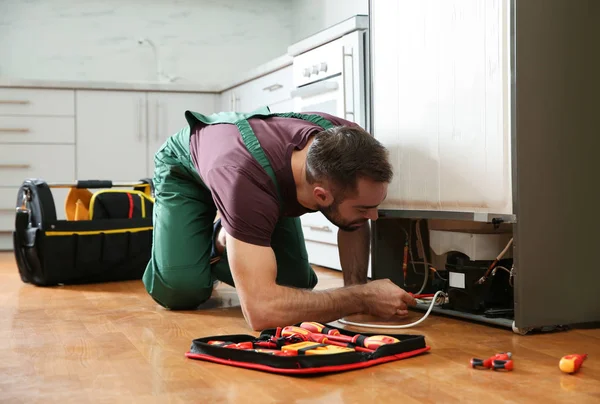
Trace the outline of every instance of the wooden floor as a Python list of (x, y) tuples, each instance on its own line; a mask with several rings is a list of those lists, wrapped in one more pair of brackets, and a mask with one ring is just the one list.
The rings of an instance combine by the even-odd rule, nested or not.
[[(192, 360), (184, 357), (193, 339), (203, 336), (236, 333), (254, 333), (246, 326), (234, 289), (220, 285), (213, 301), (201, 310), (190, 312), (171, 312), (158, 307), (145, 292), (141, 281), (71, 287), (43, 288), (22, 284), (12, 254), (0, 252), (0, 403), (192, 403), (401, 403), (484, 403), (507, 402), (530, 403), (600, 403), (600, 330), (578, 330), (542, 335), (517, 336), (510, 331), (433, 315), (417, 327), (405, 332), (423, 334), (432, 350), (422, 356), (346, 373), (301, 379)], [(470, 357), (487, 357), (502, 351), (513, 351), (516, 370), (506, 373), (470, 369), (468, 365)], [(558, 362), (563, 355), (585, 352), (590, 355), (579, 374), (567, 375), (560, 372)], [(333, 287), (342, 284), (339, 272), (321, 270), (319, 288)], [(415, 311), (408, 320), (418, 319), (422, 314)]]

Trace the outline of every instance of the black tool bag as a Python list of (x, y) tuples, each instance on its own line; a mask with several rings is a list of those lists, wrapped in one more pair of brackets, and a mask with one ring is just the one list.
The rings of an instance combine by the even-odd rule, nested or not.
[[(26, 179), (18, 189), (15, 228), (13, 235), (14, 251), (19, 272), (23, 282), (41, 286), (95, 283), (141, 279), (150, 258), (153, 231), (152, 216), (154, 202), (152, 184), (148, 179), (129, 184), (115, 184), (111, 181), (79, 181), (75, 184), (49, 184), (41, 179)], [(86, 210), (75, 219), (57, 220), (56, 206), (51, 189), (55, 187), (88, 192), (91, 197), (84, 203), (78, 200)], [(129, 187), (133, 189), (117, 190), (118, 187)], [(100, 189), (93, 194), (87, 189)]]
[[(312, 375), (319, 375), (349, 371), (365, 368), (385, 363), (406, 359), (426, 353), (430, 350), (423, 335), (413, 334), (385, 334), (389, 337), (396, 338), (398, 342), (379, 346), (372, 352), (362, 352), (351, 349), (347, 352), (311, 355), (309, 351), (313, 347), (318, 346), (325, 347), (332, 342), (313, 343), (281, 337), (282, 328), (263, 330), (258, 337), (243, 334), (210, 336), (194, 339), (189, 350), (185, 355), (189, 359), (205, 361), (225, 365), (291, 376)], [(287, 346), (294, 343), (307, 344), (306, 348), (299, 349), (296, 355), (291, 356), (281, 355)], [(337, 331), (344, 336), (353, 337), (357, 333), (328, 325), (328, 329)], [(262, 344), (269, 341), (276, 346), (269, 348), (263, 348)], [(377, 335), (370, 333), (361, 333), (360, 337), (369, 337)], [(295, 324), (296, 328), (302, 324)]]

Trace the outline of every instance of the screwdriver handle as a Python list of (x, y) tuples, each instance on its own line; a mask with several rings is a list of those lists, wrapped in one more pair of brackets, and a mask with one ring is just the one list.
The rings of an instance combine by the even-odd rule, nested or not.
[(493, 366), (493, 370), (501, 370), (512, 371), (513, 369), (513, 361), (514, 360), (511, 359), (507, 360), (494, 360), (492, 364)]
[(331, 328), (319, 323), (315, 322), (305, 322), (301, 323), (300, 328), (303, 328), (313, 333), (317, 333), (329, 335), (334, 335), (338, 336), (342, 334), (336, 329), (332, 328)]

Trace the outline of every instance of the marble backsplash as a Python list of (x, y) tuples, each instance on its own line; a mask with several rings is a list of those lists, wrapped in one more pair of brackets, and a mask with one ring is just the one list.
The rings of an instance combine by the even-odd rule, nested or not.
[(129, 82), (157, 80), (155, 57), (151, 46), (147, 42), (137, 43), (142, 37), (155, 42), (164, 76), (175, 78), (177, 83), (191, 82), (210, 86), (226, 81), (227, 77), (233, 76), (284, 54), (292, 39), (291, 0), (144, 0), (138, 1), (116, 0), (0, 0), (0, 77), (47, 80), (88, 80)]

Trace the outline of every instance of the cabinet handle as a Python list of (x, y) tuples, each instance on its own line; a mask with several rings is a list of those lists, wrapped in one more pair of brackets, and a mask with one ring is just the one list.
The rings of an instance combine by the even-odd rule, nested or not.
[(26, 100), (0, 100), (0, 104), (11, 105), (25, 105), (30, 104), (30, 101)]
[(0, 164), (0, 169), (27, 169), (31, 167), (29, 164)]
[(325, 226), (319, 226), (307, 225), (303, 227), (307, 227), (312, 230), (318, 231), (329, 232), (333, 232), (331, 228), (329, 226), (323, 225)]
[(237, 112), (236, 105), (237, 99), (234, 92), (233, 94), (232, 92), (232, 111)]
[(283, 85), (277, 83), (270, 86), (263, 88), (263, 91), (269, 91), (271, 92), (279, 89), (283, 87)]
[(0, 133), (27, 133), (31, 131), (27, 128), (0, 128)]
[(159, 141), (159, 129), (160, 107), (160, 103), (158, 100), (156, 103), (156, 110), (155, 129), (156, 133), (155, 134), (155, 140), (158, 141)]

